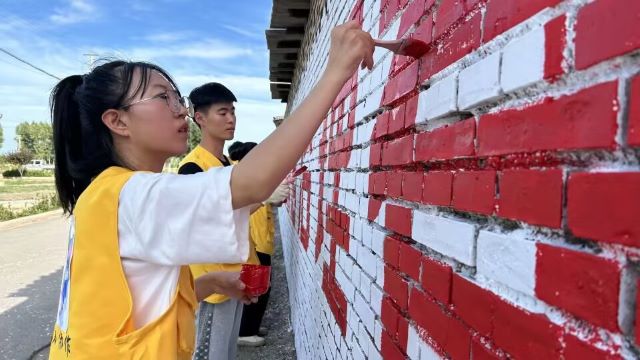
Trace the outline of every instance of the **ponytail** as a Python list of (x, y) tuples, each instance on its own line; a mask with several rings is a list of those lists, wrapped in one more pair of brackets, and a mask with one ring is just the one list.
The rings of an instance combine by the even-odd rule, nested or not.
[(70, 168), (73, 161), (73, 157), (81, 147), (81, 126), (79, 106), (75, 94), (77, 89), (82, 85), (83, 79), (82, 75), (72, 75), (59, 82), (52, 91), (50, 101), (52, 120), (55, 166), (55, 181), (59, 199), (65, 213), (71, 214), (80, 194), (88, 184), (82, 184), (81, 179), (74, 179), (70, 172)]

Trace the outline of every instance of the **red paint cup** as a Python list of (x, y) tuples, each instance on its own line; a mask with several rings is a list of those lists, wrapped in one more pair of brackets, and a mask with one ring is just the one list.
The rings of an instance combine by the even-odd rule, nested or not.
[(241, 270), (240, 279), (245, 285), (244, 293), (251, 297), (257, 297), (266, 293), (269, 287), (271, 266), (259, 265), (243, 264)]

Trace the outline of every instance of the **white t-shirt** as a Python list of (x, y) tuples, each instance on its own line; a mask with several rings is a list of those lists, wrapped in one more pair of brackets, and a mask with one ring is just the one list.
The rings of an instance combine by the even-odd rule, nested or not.
[(175, 294), (181, 265), (204, 263), (245, 263), (249, 253), (249, 239), (248, 230), (249, 206), (233, 211), (231, 199), (230, 177), (233, 166), (212, 168), (208, 171), (191, 175), (137, 173), (130, 178), (122, 189), (119, 197), (118, 226), (120, 252), (123, 268), (133, 300), (133, 318), (137, 329), (157, 318), (168, 309)]

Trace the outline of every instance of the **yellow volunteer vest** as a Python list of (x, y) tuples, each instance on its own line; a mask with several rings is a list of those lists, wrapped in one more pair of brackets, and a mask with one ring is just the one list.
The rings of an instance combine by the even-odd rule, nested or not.
[(118, 235), (118, 207), (120, 190), (135, 172), (119, 167), (110, 167), (99, 175), (80, 196), (75, 207), (73, 225), (70, 232), (67, 259), (63, 273), (58, 314), (52, 336), (49, 359), (65, 359), (190, 359), (194, 346), (194, 333), (195, 309), (197, 304), (191, 275), (187, 266), (182, 266), (176, 293), (170, 307), (158, 318), (141, 328), (135, 329), (132, 314), (132, 300), (120, 258)]
[[(203, 146), (198, 145), (179, 163), (179, 167), (181, 167), (187, 163), (191, 162), (197, 164), (204, 172), (213, 167), (222, 167), (223, 165), (218, 158), (202, 147)], [(191, 264), (190, 267), (192, 273), (195, 278), (197, 278), (207, 273), (224, 271), (229, 272), (237, 272), (241, 270), (242, 264)], [(212, 294), (203, 301), (214, 304), (221, 303), (229, 299), (227, 296), (220, 294)], [(250, 240), (250, 248), (249, 257), (247, 261), (248, 264), (260, 264), (256, 254), (253, 242)]]
[(270, 255), (273, 255), (274, 249), (274, 233), (273, 220), (271, 210), (271, 206), (267, 204), (260, 208), (251, 215), (249, 220), (251, 236), (255, 244), (256, 251)]

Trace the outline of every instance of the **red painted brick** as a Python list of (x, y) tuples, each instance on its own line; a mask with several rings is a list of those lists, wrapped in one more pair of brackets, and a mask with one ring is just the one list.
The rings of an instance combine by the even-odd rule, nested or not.
[(390, 114), (388, 133), (391, 134), (395, 133), (404, 129), (405, 117), (405, 111), (406, 107), (405, 103), (404, 103), (391, 110)]
[(598, 148), (615, 149), (616, 122), (617, 112), (613, 105), (617, 97), (617, 82), (609, 82), (569, 95), (556, 99), (547, 99), (541, 103), (522, 109), (514, 109), (486, 115), (480, 118), (478, 129), (478, 154), (484, 156), (545, 150), (581, 149)]
[(388, 132), (389, 122), (389, 118), (390, 112), (386, 111), (376, 117), (376, 122), (373, 133), (373, 139), (377, 139), (387, 134)]
[(386, 182), (386, 195), (390, 197), (397, 198), (401, 197), (402, 189), (402, 174), (398, 172), (387, 172)]
[(401, 19), (400, 26), (398, 33), (398, 38), (402, 37), (411, 26), (417, 23), (420, 18), (425, 14), (426, 10), (426, 0), (414, 0), (405, 10), (402, 15)]
[(396, 344), (386, 332), (382, 332), (381, 352), (383, 359), (388, 360), (405, 360), (405, 356)]
[(401, 138), (390, 141), (383, 144), (382, 155), (382, 165), (403, 165), (413, 163), (413, 148), (414, 138), (413, 134), (410, 134)]
[(402, 310), (406, 310), (408, 303), (409, 289), (407, 281), (400, 276), (401, 275), (388, 266), (387, 266), (385, 267), (384, 288), (385, 291), (397, 306), (401, 308)]
[(415, 125), (419, 98), (417, 95), (408, 99), (405, 105), (404, 128), (409, 128)]
[(561, 170), (557, 169), (550, 170), (505, 170), (500, 177), (500, 196), (497, 214), (503, 217), (525, 221), (531, 224), (559, 228), (561, 224), (562, 208), (562, 191), (563, 183)]
[(567, 211), (568, 226), (574, 235), (610, 243), (615, 243), (637, 247), (640, 246), (640, 222), (638, 216), (640, 209), (640, 173), (636, 172), (626, 173), (577, 173), (571, 174), (568, 180)]
[(422, 201), (423, 172), (402, 172), (402, 198), (409, 201), (418, 202)]
[(385, 209), (385, 226), (389, 229), (398, 233), (399, 234), (410, 237), (412, 228), (412, 210), (404, 207), (388, 204)]
[(534, 15), (545, 8), (554, 6), (563, 0), (530, 0), (524, 1), (502, 0), (488, 0), (486, 7), (486, 13), (484, 23), (484, 42), (487, 42)]
[(432, 171), (424, 174), (424, 185), (422, 202), (428, 204), (442, 206), (450, 206), (452, 194), (453, 173), (448, 171)]
[(451, 299), (454, 311), (463, 321), (484, 336), (490, 336), (493, 330), (493, 318), (499, 298), (492, 293), (480, 287), (468, 280), (454, 273), (452, 280)]
[(563, 353), (565, 359), (595, 360), (617, 360), (623, 358), (618, 354), (603, 350), (598, 348), (593, 345), (583, 341), (572, 335), (565, 334), (563, 341), (565, 345)]
[(382, 201), (375, 199), (370, 197), (368, 203), (368, 210), (367, 219), (371, 221), (376, 221), (379, 215), (380, 210), (382, 206)]
[(381, 308), (381, 321), (384, 326), (385, 330), (390, 334), (392, 338), (396, 338), (398, 331), (399, 319), (401, 315), (399, 311), (396, 307), (393, 302), (389, 297), (385, 296), (382, 301)]
[(369, 194), (383, 195), (385, 194), (386, 184), (386, 172), (375, 172), (370, 174), (369, 187)]
[(420, 281), (421, 252), (407, 243), (402, 243), (400, 246), (400, 270), (407, 275), (417, 282)]
[(434, 37), (438, 38), (448, 30), (453, 25), (465, 15), (469, 13), (478, 0), (443, 0), (440, 4), (436, 12), (435, 32)]
[(426, 161), (451, 159), (457, 157), (470, 156), (474, 155), (475, 151), (474, 139), (475, 139), (475, 119), (469, 119), (452, 125), (436, 129), (432, 131), (418, 134), (416, 138), (416, 161)]
[(402, 70), (391, 79), (385, 86), (383, 97), (383, 104), (381, 105), (389, 106), (402, 101), (406, 96), (416, 89), (418, 78), (419, 62), (415, 61), (410, 65)]
[(398, 317), (398, 331), (396, 339), (400, 348), (405, 355), (407, 351), (408, 335), (409, 326), (408, 319), (403, 316)]
[(495, 171), (485, 170), (487, 171), (471, 171), (459, 172), (454, 175), (453, 184), (452, 206), (456, 209), (490, 215), (494, 212), (495, 205), (496, 175)]
[(424, 290), (429, 293), (439, 301), (445, 304), (450, 304), (451, 300), (452, 272), (452, 267), (434, 259), (425, 256), (422, 259), (422, 265), (421, 284)]
[(631, 87), (629, 99), (629, 118), (628, 141), (629, 145), (634, 146), (640, 146), (640, 76), (636, 76), (631, 82)]
[(421, 58), (421, 64), (419, 76), (419, 81), (423, 82), (463, 57), (477, 49), (480, 45), (482, 13), (478, 12), (468, 20), (454, 30), (448, 35), (437, 41), (438, 45), (433, 47), (430, 51)]
[(497, 302), (494, 323), (494, 328), (492, 339), (496, 345), (505, 350), (515, 358), (522, 359), (552, 359), (559, 358), (561, 347), (560, 341), (561, 335), (561, 328), (557, 325), (551, 323), (547, 317), (543, 315), (530, 313), (525, 310), (516, 307), (503, 301)]
[(415, 288), (411, 291), (409, 306), (409, 315), (421, 328), (425, 329), (430, 338), (453, 359), (469, 359), (471, 343), (471, 336), (467, 328), (458, 320), (449, 315), (436, 303), (429, 299), (426, 295)]
[(541, 300), (565, 310), (591, 323), (608, 329), (612, 331), (619, 331), (617, 318), (620, 288), (621, 268), (619, 264), (612, 260), (585, 253), (549, 245), (537, 243), (536, 278), (536, 294)]
[(598, 0), (582, 8), (578, 14), (576, 26), (575, 53), (576, 67), (582, 70), (601, 61), (628, 53), (640, 48), (640, 28), (637, 23), (640, 18), (640, 2), (636, 1)]
[(553, 20), (552, 20), (545, 24), (545, 53), (544, 76), (545, 79), (554, 79), (563, 73), (562, 64), (564, 57), (563, 52), (567, 45), (566, 40), (566, 16), (561, 16)]
[(368, 165), (372, 166), (381, 165), (382, 153), (382, 143), (376, 143), (371, 145), (370, 154), (370, 164)]
[(401, 241), (393, 237), (387, 236), (384, 241), (383, 249), (384, 253), (384, 261), (389, 265), (395, 268), (399, 268), (400, 262), (400, 253)]
[(431, 44), (432, 40), (433, 16), (429, 15), (422, 21), (411, 35), (412, 38), (422, 41), (427, 44)]
[(471, 350), (471, 359), (476, 360), (497, 360), (505, 358), (499, 355), (488, 348), (480, 340), (477, 336), (472, 339)]

